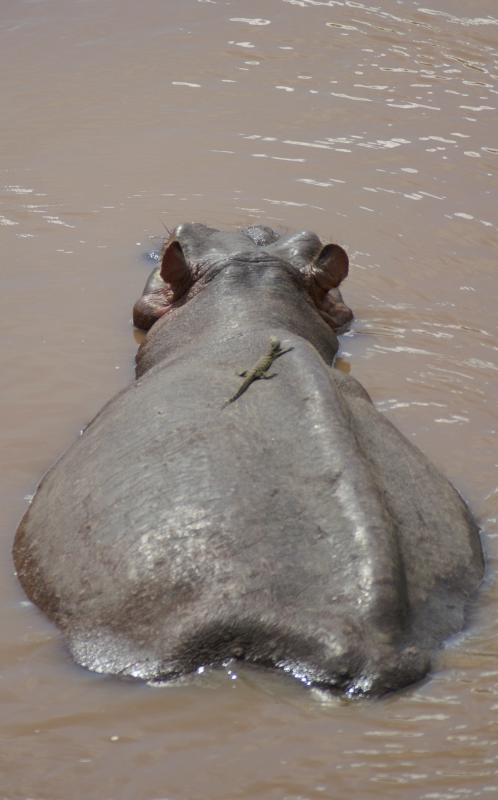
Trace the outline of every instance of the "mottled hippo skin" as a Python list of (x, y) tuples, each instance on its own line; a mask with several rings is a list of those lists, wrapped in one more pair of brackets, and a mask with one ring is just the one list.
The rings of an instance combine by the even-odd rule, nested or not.
[[(336, 334), (352, 317), (337, 288), (348, 272), (348, 257), (338, 245), (324, 244), (310, 231), (283, 237), (261, 226), (227, 234), (197, 223), (178, 226), (165, 246), (161, 267), (153, 273), (135, 309), (135, 324), (150, 330), (137, 355), (137, 380), (104, 407), (73, 446), (47, 474), (19, 528), (14, 550), (18, 575), (29, 597), (61, 627), (76, 662), (98, 672), (165, 680), (232, 658), (285, 671), (308, 683), (355, 694), (381, 694), (422, 678), (430, 667), (430, 652), (464, 624), (465, 604), (481, 580), (483, 564), (478, 531), (458, 493), (427, 459), (375, 409), (361, 384), (331, 367), (338, 345)], [(272, 365), (273, 379), (254, 381), (236, 401), (226, 404), (242, 382), (238, 374), (266, 354), (273, 336), (287, 352)]]

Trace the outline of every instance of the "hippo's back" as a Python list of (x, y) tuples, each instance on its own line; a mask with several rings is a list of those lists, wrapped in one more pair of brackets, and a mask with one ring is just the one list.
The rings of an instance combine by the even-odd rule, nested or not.
[(43, 480), (18, 532), (15, 548), (17, 571), (28, 595), (62, 627), (77, 662), (96, 670), (152, 679), (180, 674), (231, 657), (284, 668), (313, 682), (366, 690), (392, 688), (420, 677), (428, 667), (426, 650), (460, 626), (466, 597), (479, 580), (482, 566), (476, 529), (455, 490), (375, 409), (362, 391), (327, 368), (317, 355), (310, 359), (310, 348), (296, 342), (294, 358), (278, 362), (279, 378), (252, 387), (240, 400), (223, 410), (227, 370), (200, 362), (187, 370), (180, 361), (153, 369), (108, 404)]

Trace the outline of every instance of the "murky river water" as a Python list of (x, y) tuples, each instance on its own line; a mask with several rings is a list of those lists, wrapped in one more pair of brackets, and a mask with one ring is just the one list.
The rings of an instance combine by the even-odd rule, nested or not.
[[(2, 98), (0, 186), (2, 370), (1, 459), (0, 798), (47, 800), (284, 800), (397, 798), (439, 800), (498, 796), (498, 470), (497, 199), (498, 129), (498, 5), (492, 0), (385, 0), (180, 0), (1, 0), (0, 51)], [(55, 629), (26, 601), (14, 577), (10, 551), (15, 528), (38, 479), (106, 400), (130, 380), (136, 343), (129, 319), (149, 268), (140, 257), (168, 227), (186, 219), (226, 228), (262, 220), (289, 230), (308, 228), (347, 247), (353, 264), (344, 294), (357, 315), (353, 330), (342, 339), (342, 364), (364, 383), (381, 409), (441, 467), (467, 498), (484, 529), (488, 576), (466, 632), (440, 653), (429, 681), (386, 700), (348, 703), (309, 691), (283, 677), (245, 669), (203, 675), (180, 686), (159, 689), (89, 674), (72, 664)]]

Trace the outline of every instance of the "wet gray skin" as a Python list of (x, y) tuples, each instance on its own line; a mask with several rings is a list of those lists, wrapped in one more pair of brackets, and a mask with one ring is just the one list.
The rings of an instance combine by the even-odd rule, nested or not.
[[(305, 682), (354, 694), (381, 694), (421, 679), (429, 671), (431, 651), (464, 624), (465, 605), (481, 580), (483, 564), (478, 531), (458, 493), (433, 465), (375, 409), (362, 385), (332, 367), (338, 344), (336, 334), (352, 317), (337, 288), (349, 269), (346, 253), (337, 245), (325, 245), (310, 231), (283, 238), (264, 226), (228, 233), (198, 224), (183, 224), (173, 232), (135, 310), (135, 324), (150, 330), (137, 355), (137, 380), (105, 406), (71, 448), (45, 476), (17, 532), (14, 553), (18, 574), (28, 596), (60, 626), (76, 661), (94, 671), (163, 681), (233, 658), (286, 671)], [(254, 381), (235, 402), (225, 405), (240, 384), (238, 373), (249, 368), (267, 352), (272, 336), (288, 351), (272, 365), (273, 379)]]

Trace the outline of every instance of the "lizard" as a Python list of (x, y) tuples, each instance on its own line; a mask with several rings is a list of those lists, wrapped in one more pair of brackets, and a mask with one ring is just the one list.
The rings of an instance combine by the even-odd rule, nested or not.
[(251, 369), (240, 373), (240, 377), (245, 378), (233, 396), (227, 400), (223, 407), (237, 400), (249, 387), (255, 380), (264, 379), (269, 379), (275, 376), (276, 372), (270, 375), (266, 374), (269, 369), (275, 360), (284, 354), (290, 352), (293, 348), (291, 347), (282, 351), (280, 341), (273, 335), (270, 339), (270, 347), (267, 353), (259, 359), (255, 365)]

